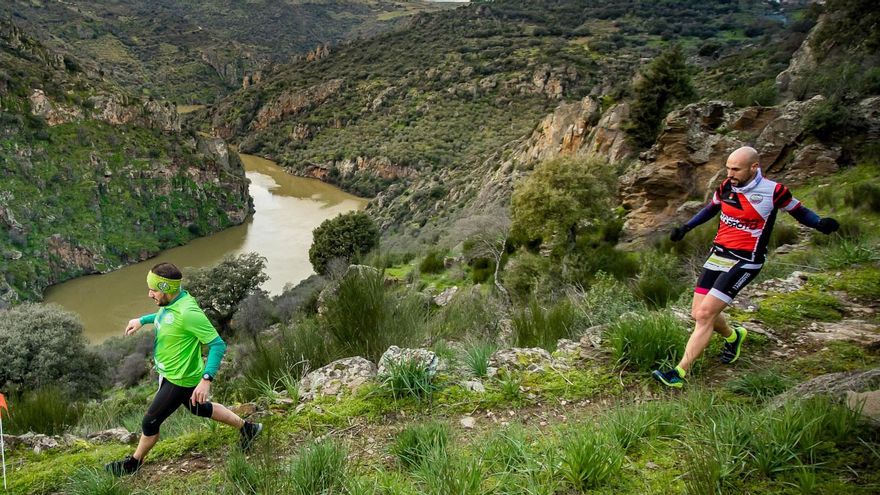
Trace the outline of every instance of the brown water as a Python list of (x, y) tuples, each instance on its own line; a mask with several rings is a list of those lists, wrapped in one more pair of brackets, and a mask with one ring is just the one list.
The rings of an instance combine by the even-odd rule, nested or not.
[(79, 315), (85, 328), (85, 335), (91, 343), (98, 343), (113, 335), (120, 335), (127, 320), (155, 310), (154, 303), (148, 299), (145, 278), (147, 271), (158, 262), (171, 262), (181, 267), (186, 275), (186, 267), (201, 267), (213, 265), (228, 254), (255, 252), (267, 257), (267, 273), (270, 278), (262, 287), (274, 295), (280, 293), (286, 284), (295, 284), (314, 273), (307, 257), (312, 240), (312, 232), (320, 223), (341, 213), (364, 208), (367, 201), (316, 180), (294, 177), (269, 160), (242, 154), (247, 176), (251, 180), (250, 193), (254, 200), (255, 213), (245, 224), (227, 229), (211, 236), (197, 239), (186, 245), (164, 251), (154, 258), (105, 274), (81, 277), (49, 288), (45, 297), (46, 302), (56, 303)]

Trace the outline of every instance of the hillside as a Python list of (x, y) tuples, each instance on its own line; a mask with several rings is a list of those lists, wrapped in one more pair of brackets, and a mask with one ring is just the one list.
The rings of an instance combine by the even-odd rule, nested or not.
[(0, 5), (0, 14), (12, 15), (20, 25), (52, 34), (41, 40), (56, 49), (65, 49), (97, 62), (107, 77), (146, 96), (167, 99), (176, 103), (208, 103), (240, 87), (245, 79), (258, 78), (275, 63), (287, 62), (325, 45), (372, 34), (388, 29), (410, 15), (444, 8), (443, 4), (415, 1), (372, 0), (324, 1), (260, 1), (210, 0), (183, 2), (172, 0), (141, 1), (117, 0), (112, 2), (88, 0), (64, 1), (13, 0)]
[(5, 20), (0, 22), (0, 209), (0, 273), (0, 306), (23, 300), (40, 299), (46, 286), (85, 274), (111, 270), (131, 262), (145, 259), (161, 250), (244, 221), (250, 204), (242, 165), (221, 140), (203, 138), (182, 130), (176, 110), (168, 104), (149, 99), (142, 99), (99, 77), (89, 61), (47, 47), (17, 25)]
[(732, 97), (773, 79), (785, 67), (812, 24), (796, 4), (786, 4), (786, 10), (773, 9), (765, 2), (615, 2), (554, 2), (540, 3), (507, 0), (495, 2), (477, 2), (450, 12), (416, 17), (407, 28), (335, 49), (331, 56), (316, 63), (301, 63), (288, 67), (218, 103), (209, 111), (211, 132), (240, 143), (242, 150), (274, 159), (296, 174), (321, 178), (363, 195), (378, 196), (371, 209), (385, 230), (414, 236), (454, 217), (473, 200), (481, 184), (474, 179), (490, 176), (516, 152), (517, 142), (528, 137), (541, 119), (560, 104), (592, 96), (598, 103), (594, 120), (616, 103), (631, 99), (630, 83), (639, 68), (673, 42), (680, 43), (691, 66), (691, 74), (701, 98)]

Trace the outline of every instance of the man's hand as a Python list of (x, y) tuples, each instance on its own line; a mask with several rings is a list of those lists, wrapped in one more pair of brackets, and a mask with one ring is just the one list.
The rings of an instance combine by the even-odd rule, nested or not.
[(195, 388), (191, 397), (191, 403), (194, 407), (195, 405), (207, 402), (210, 391), (211, 382), (207, 380), (203, 379)]
[(670, 241), (677, 242), (682, 240), (688, 231), (682, 226), (678, 226), (673, 229), (670, 234)]
[(142, 326), (139, 318), (135, 318), (130, 320), (127, 325), (125, 331), (125, 335), (131, 335), (135, 333)]
[(826, 217), (821, 219), (820, 220), (816, 228), (819, 231), (824, 234), (828, 235), (835, 232), (840, 228), (839, 223), (835, 219)]

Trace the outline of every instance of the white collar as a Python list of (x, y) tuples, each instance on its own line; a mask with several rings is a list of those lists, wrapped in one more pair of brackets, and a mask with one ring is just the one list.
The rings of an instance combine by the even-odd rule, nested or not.
[(755, 176), (746, 186), (740, 187), (732, 187), (733, 191), (737, 193), (747, 193), (756, 187), (761, 182), (763, 178), (761, 169), (758, 168)]

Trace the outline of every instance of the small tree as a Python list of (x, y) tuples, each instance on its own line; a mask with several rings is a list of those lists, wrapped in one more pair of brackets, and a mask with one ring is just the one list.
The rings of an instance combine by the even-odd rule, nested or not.
[(500, 208), (491, 209), (482, 214), (464, 218), (455, 223), (453, 231), (459, 236), (471, 244), (469, 255), (474, 258), (483, 257), (491, 258), (494, 262), (494, 270), (493, 279), (495, 287), (502, 295), (505, 302), (510, 303), (510, 297), (508, 291), (502, 284), (499, 277), (503, 258), (511, 228), (510, 212), (505, 208)]
[(103, 364), (100, 358), (88, 348), (81, 323), (76, 316), (56, 305), (27, 303), (0, 311), (0, 389), (34, 390), (47, 386), (58, 386), (77, 396), (99, 396), (103, 380)]
[(367, 253), (379, 243), (379, 234), (378, 229), (372, 219), (365, 212), (351, 212), (326, 220), (317, 228), (313, 232), (313, 242), (309, 251), (309, 259), (316, 272), (320, 274), (326, 274), (329, 261), (336, 258), (342, 259), (347, 262), (359, 255)]
[(196, 269), (185, 275), (184, 288), (197, 300), (207, 316), (221, 333), (228, 333), (230, 329), (229, 324), (236, 309), (241, 301), (258, 289), (261, 284), (268, 280), (265, 270), (266, 259), (256, 253), (247, 253), (235, 256), (227, 256), (218, 265), (208, 268)]
[(640, 77), (634, 85), (634, 99), (631, 105), (630, 120), (627, 130), (630, 137), (636, 145), (644, 148), (651, 146), (659, 133), (662, 121), (675, 101), (686, 101), (694, 97), (696, 93), (692, 85), (684, 55), (679, 45), (674, 45), (649, 63), (642, 72)]
[(512, 198), (512, 210), (513, 230), (519, 238), (528, 240), (541, 239), (553, 248), (563, 247), (566, 251), (575, 245), (579, 232), (600, 227), (612, 216), (612, 199), (614, 192), (614, 179), (610, 165), (597, 158), (566, 157), (549, 160), (538, 165), (530, 176), (516, 185)]

